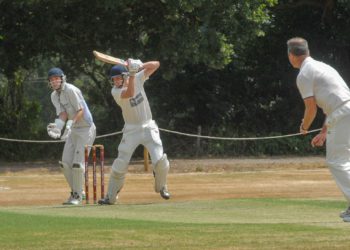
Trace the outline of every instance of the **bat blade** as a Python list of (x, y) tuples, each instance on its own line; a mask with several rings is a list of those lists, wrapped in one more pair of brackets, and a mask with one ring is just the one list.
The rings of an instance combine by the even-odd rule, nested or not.
[(116, 65), (120, 65), (127, 66), (127, 62), (122, 59), (118, 58), (102, 53), (95, 50), (94, 49), (93, 53), (96, 58), (97, 59), (106, 63)]

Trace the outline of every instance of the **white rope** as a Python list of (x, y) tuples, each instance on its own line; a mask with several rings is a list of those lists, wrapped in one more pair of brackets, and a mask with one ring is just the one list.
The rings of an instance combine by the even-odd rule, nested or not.
[[(274, 139), (290, 137), (301, 135), (303, 134), (301, 133), (297, 133), (285, 135), (276, 136), (262, 137), (243, 137), (239, 138), (229, 137), (223, 137), (205, 136), (193, 134), (183, 133), (180, 132), (163, 129), (160, 128), (159, 130), (166, 132), (171, 133), (188, 136), (191, 137), (203, 138), (207, 139), (224, 140), (242, 141), (245, 140), (261, 140)], [(308, 134), (311, 133), (322, 130), (320, 129), (316, 129), (314, 130), (308, 131)]]
[[(0, 142), (1, 140), (4, 141), (16, 142), (33, 143), (62, 143), (66, 141), (62, 140), (21, 140), (17, 139), (1, 138), (0, 136)], [(117, 131), (119, 132), (116, 132), (108, 134), (97, 136), (96, 135), (96, 139), (100, 138), (107, 137), (115, 135), (122, 134), (122, 131)]]
[(119, 132), (116, 132), (108, 134), (97, 136), (96, 135), (96, 139), (101, 138), (112, 136), (120, 134), (122, 134), (122, 131), (117, 131)]
[(61, 143), (65, 141), (62, 140), (54, 140), (56, 141), (52, 140), (26, 140), (14, 139), (4, 138), (0, 138), (0, 141), (18, 142), (31, 143)]
[[(260, 137), (243, 137), (239, 138), (229, 137), (224, 137), (206, 136), (195, 134), (184, 133), (165, 129), (159, 128), (159, 130), (166, 132), (185, 136), (192, 137), (208, 139), (223, 140), (241, 141), (246, 140), (260, 140), (275, 139), (284, 138), (302, 135), (301, 133), (297, 133), (285, 135), (276, 136)], [(61, 143), (65, 141), (63, 140), (21, 140), (17, 139), (1, 138), (0, 136), (0, 141), (20, 142), (27, 143)], [(96, 135), (96, 139), (113, 136), (115, 135), (122, 134), (122, 130), (117, 132), (111, 133), (103, 135), (97, 136)], [(315, 132), (322, 130), (320, 129), (316, 129), (314, 130), (308, 131), (309, 134)]]

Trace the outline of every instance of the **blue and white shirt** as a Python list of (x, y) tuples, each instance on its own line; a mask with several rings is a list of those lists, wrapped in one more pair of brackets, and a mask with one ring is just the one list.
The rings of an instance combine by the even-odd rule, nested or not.
[(61, 91), (53, 91), (51, 95), (51, 101), (55, 107), (57, 116), (62, 112), (66, 112), (68, 116), (68, 120), (72, 120), (76, 114), (79, 110), (83, 109), (83, 119), (81, 119), (74, 124), (73, 127), (90, 127), (93, 123), (93, 119), (91, 113), (79, 88), (73, 85), (68, 83), (64, 83), (62, 87)]

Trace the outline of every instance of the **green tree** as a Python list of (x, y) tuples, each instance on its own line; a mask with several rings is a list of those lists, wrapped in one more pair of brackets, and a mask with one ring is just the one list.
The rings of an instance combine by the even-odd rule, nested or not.
[[(9, 113), (2, 121), (6, 124), (13, 123), (12, 132), (18, 136), (18, 131), (27, 131), (28, 136), (39, 128), (35, 120), (40, 110), (36, 103), (27, 101), (23, 93), (23, 80), (29, 78), (35, 71), (35, 67), (45, 61), (47, 70), (52, 66), (50, 62), (55, 62), (55, 66), (63, 68), (69, 79), (81, 79), (76, 82), (86, 89), (89, 94), (91, 103), (97, 113), (105, 114), (97, 126), (107, 130), (115, 127), (114, 123), (120, 121), (120, 114), (110, 96), (110, 87), (106, 75), (107, 67), (95, 62), (91, 52), (94, 48), (123, 58), (133, 57), (145, 60), (158, 59), (162, 64), (155, 86), (167, 89), (176, 84), (173, 80), (177, 75), (190, 77), (193, 71), (189, 69), (201, 66), (213, 70), (223, 69), (239, 52), (244, 50), (246, 42), (264, 34), (264, 29), (270, 22), (268, 8), (277, 2), (273, 0), (225, 0), (221, 1), (207, 0), (186, 1), (182, 0), (139, 1), (135, 0), (103, 1), (90, 0), (54, 1), (41, 0), (21, 1), (2, 0), (0, 4), (0, 55), (2, 59), (0, 63), (1, 74), (4, 80), (1, 85), (1, 103), (6, 104), (1, 107), (1, 113)], [(153, 87), (150, 94), (157, 95), (158, 89)], [(0, 134), (9, 135), (7, 130), (2, 127)], [(154, 106), (162, 107), (159, 102), (155, 99)], [(161, 115), (168, 115), (169, 111), (163, 112), (157, 111)]]

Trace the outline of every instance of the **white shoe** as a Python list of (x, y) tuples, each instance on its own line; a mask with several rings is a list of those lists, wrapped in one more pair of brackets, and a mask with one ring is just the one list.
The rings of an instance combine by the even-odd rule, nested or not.
[(346, 210), (340, 213), (339, 216), (341, 218), (350, 217), (350, 205)]
[(71, 204), (66, 204), (69, 205), (81, 205), (82, 203), (81, 199), (72, 199), (70, 203)]
[(73, 198), (73, 192), (71, 192), (69, 198), (68, 197), (67, 201), (66, 201), (61, 204), (66, 205), (70, 205)]
[(71, 195), (66, 202), (63, 203), (63, 205), (78, 205), (82, 204), (82, 199), (79, 195), (78, 193), (71, 193)]

